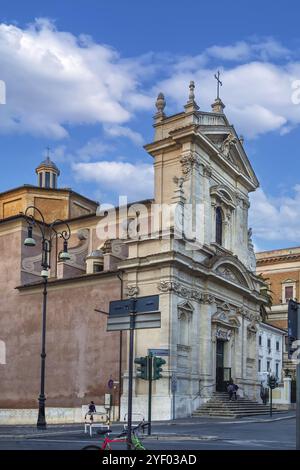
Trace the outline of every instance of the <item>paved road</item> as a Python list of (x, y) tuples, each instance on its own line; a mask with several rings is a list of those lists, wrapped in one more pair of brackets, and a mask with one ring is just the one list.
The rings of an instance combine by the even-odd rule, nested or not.
[[(233, 421), (213, 419), (185, 420), (178, 420), (176, 424), (162, 423), (153, 425), (153, 435), (151, 439), (145, 438), (144, 442), (147, 450), (226, 450), (291, 450), (295, 448), (295, 417), (288, 419), (265, 420), (256, 422), (245, 420)], [(98, 444), (99, 440), (96, 436), (92, 438), (84, 434), (82, 426), (51, 426), (44, 432), (38, 432), (33, 428), (26, 428), (0, 427), (0, 450), (28, 449), (33, 450), (78, 450), (89, 444)], [(114, 449), (124, 449), (124, 444), (114, 445)], [(114, 425), (113, 430), (119, 431), (120, 427)]]

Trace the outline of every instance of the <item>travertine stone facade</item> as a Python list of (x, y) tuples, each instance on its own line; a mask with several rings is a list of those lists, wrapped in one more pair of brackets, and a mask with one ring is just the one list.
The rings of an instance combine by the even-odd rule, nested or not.
[[(255, 398), (259, 390), (257, 375), (257, 331), (263, 299), (260, 294), (261, 281), (255, 275), (255, 261), (248, 221), (249, 193), (257, 188), (258, 182), (239, 138), (223, 112), (224, 105), (214, 104), (213, 112), (200, 111), (194, 96), (194, 84), (191, 82), (189, 96), (183, 112), (169, 117), (165, 114), (166, 101), (161, 93), (158, 98), (154, 125), (155, 131), (154, 141), (145, 147), (154, 160), (155, 182), (155, 198), (107, 213), (100, 208), (95, 216), (96, 204), (69, 190), (28, 186), (0, 194), (0, 340), (6, 344), (6, 364), (1, 364), (0, 407), (34, 408), (38, 393), (41, 295), (39, 243), (32, 249), (23, 246), (26, 230), (25, 219), (18, 214), (32, 204), (37, 204), (45, 212), (47, 222), (56, 218), (68, 219), (72, 234), (69, 245), (70, 261), (57, 263), (57, 255), (61, 249), (60, 239), (53, 247), (49, 291), (47, 347), (47, 405), (54, 407), (77, 407), (91, 400), (103, 402), (109, 378), (118, 381), (120, 354), (119, 333), (106, 333), (106, 316), (94, 313), (96, 308), (107, 312), (110, 301), (121, 297), (159, 294), (160, 298), (161, 328), (135, 331), (135, 356), (145, 356), (151, 348), (169, 350), (162, 379), (153, 383), (153, 419), (168, 419), (172, 417), (173, 399), (171, 379), (177, 383), (175, 406), (177, 417), (187, 416), (205, 401), (217, 389), (222, 389), (230, 376), (238, 383), (241, 393)], [(122, 335), (122, 382), (116, 393), (122, 392), (121, 418), (127, 411), (127, 332)], [(147, 415), (147, 382), (134, 378), (134, 411)], [(141, 229), (134, 237), (126, 237), (135, 224)], [(116, 220), (110, 221), (115, 212)], [(33, 234), (39, 242), (38, 233)]]
[[(228, 122), (224, 114), (201, 112), (195, 102), (189, 100), (183, 113), (168, 117), (159, 113), (155, 117), (155, 141), (144, 148), (154, 157), (155, 179), (155, 203), (160, 204), (176, 205), (177, 216), (170, 220), (169, 228), (163, 225), (163, 215), (161, 230), (165, 236), (168, 231), (176, 234), (179, 229), (177, 223), (188, 203), (189, 217), (196, 226), (198, 241), (193, 245), (184, 237), (180, 239), (163, 237), (153, 240), (130, 241), (128, 258), (119, 265), (127, 274), (128, 283), (137, 286), (139, 295), (160, 294), (162, 329), (136, 332), (135, 355), (140, 356), (147, 354), (148, 348), (167, 348), (170, 352), (163, 379), (154, 384), (154, 415), (156, 419), (169, 419), (172, 415), (171, 377), (177, 378), (176, 405), (176, 416), (186, 416), (203, 403), (219, 386), (217, 348), (222, 348), (222, 366), (239, 385), (241, 392), (253, 398), (257, 396), (258, 388), (256, 350), (256, 335), (260, 314), (260, 282), (254, 274), (255, 264), (251, 234), (248, 227), (249, 192), (255, 190), (258, 183), (242, 145), (233, 128)], [(135, 383), (134, 410), (146, 414), (147, 384), (138, 379)], [(222, 242), (216, 243), (216, 208), (222, 209)], [(126, 385), (123, 400), (123, 412), (126, 408)], [(197, 227), (197, 215), (200, 211), (200, 223)]]

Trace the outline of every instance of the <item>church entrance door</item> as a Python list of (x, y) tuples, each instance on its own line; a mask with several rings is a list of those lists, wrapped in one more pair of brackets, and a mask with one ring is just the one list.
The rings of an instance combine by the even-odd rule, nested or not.
[(231, 377), (231, 368), (225, 368), (224, 365), (224, 346), (225, 342), (221, 340), (217, 340), (216, 347), (216, 391), (224, 392), (227, 388), (227, 383), (230, 381)]

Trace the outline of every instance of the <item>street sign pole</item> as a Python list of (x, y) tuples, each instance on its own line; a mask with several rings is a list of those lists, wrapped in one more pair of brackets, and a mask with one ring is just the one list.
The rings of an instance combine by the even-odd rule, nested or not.
[(136, 303), (135, 299), (131, 299), (132, 301), (130, 307), (130, 327), (129, 350), (129, 366), (128, 389), (128, 417), (127, 440), (127, 449), (130, 450), (131, 448), (132, 422), (132, 398), (133, 376), (133, 366), (134, 344), (134, 333), (135, 327), (136, 307), (135, 303)]
[[(298, 350), (297, 360), (297, 364), (296, 389), (296, 449), (300, 451), (300, 359), (299, 348)], [(297, 314), (298, 318), (297, 319), (297, 336), (298, 342), (300, 339), (300, 305), (298, 302)]]
[(151, 431), (152, 423), (151, 425), (152, 413), (152, 371), (153, 357), (151, 353), (150, 353), (148, 357), (148, 387), (149, 385), (148, 394), (148, 424), (149, 422), (148, 429), (148, 435), (151, 435)]
[[(111, 301), (109, 307), (109, 312), (107, 326), (107, 331), (116, 331), (129, 330), (129, 347), (128, 370), (128, 410), (127, 414), (128, 418), (127, 440), (128, 442), (127, 447), (128, 451), (131, 447), (132, 429), (132, 417), (133, 375), (134, 334), (135, 329), (161, 328), (161, 313), (159, 310), (159, 295), (153, 295), (123, 300)], [(151, 402), (150, 404), (150, 418), (151, 416)], [(150, 433), (151, 431), (151, 423), (150, 425)], [(152, 361), (151, 363), (151, 370), (152, 368)]]
[(270, 387), (270, 417), (272, 417), (272, 395), (273, 391), (272, 387)]

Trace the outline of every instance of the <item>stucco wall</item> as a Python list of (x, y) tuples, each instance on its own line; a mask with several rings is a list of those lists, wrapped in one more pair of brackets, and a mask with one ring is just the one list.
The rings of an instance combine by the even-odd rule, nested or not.
[[(47, 406), (58, 407), (77, 407), (87, 403), (91, 399), (100, 403), (103, 399), (104, 393), (108, 392), (107, 383), (111, 376), (118, 381), (119, 333), (106, 333), (106, 316), (95, 312), (95, 307), (107, 311), (109, 300), (120, 298), (120, 280), (113, 274), (107, 277), (100, 273), (98, 277), (80, 282), (49, 286), (48, 293), (46, 385)], [(20, 275), (19, 256), (21, 244), (20, 230), (16, 232), (0, 235), (0, 340), (4, 341), (6, 346), (6, 364), (0, 364), (0, 408), (35, 408), (39, 391), (40, 369), (42, 291), (41, 287), (20, 292), (14, 288), (20, 284)]]

